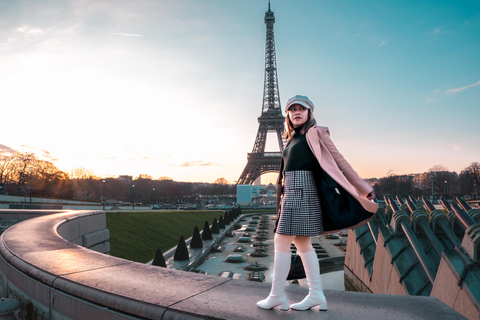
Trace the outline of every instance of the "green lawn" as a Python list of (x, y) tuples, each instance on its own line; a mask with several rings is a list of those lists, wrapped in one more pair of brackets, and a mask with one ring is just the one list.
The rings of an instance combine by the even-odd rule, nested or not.
[(210, 226), (214, 219), (224, 215), (224, 211), (149, 211), (145, 212), (137, 211), (128, 211), (124, 212), (106, 212), (107, 227), (110, 231), (111, 255), (133, 261), (145, 263), (153, 259), (157, 249), (161, 249), (163, 253), (177, 245), (181, 235), (186, 239), (191, 237), (196, 226), (202, 231), (206, 220)]

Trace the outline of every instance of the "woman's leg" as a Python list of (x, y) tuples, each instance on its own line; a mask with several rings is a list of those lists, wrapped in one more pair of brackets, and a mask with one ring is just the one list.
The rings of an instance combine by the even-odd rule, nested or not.
[(315, 250), (314, 250), (309, 237), (303, 237), (297, 236), (294, 241), (295, 246), (296, 246), (302, 261), (304, 267), (309, 288), (309, 293), (303, 301), (291, 305), (292, 310), (307, 310), (314, 306), (319, 305), (321, 311), (327, 311), (327, 302), (323, 292), (320, 277), (320, 271), (318, 259)]
[(275, 247), (272, 285), (270, 295), (265, 299), (257, 302), (257, 306), (264, 309), (271, 309), (281, 304), (281, 310), (289, 310), (289, 302), (284, 291), (287, 276), (290, 269), (291, 259), (291, 255), (290, 246), (295, 236), (284, 235), (280, 234), (275, 234), (274, 243)]
[(311, 238), (306, 236), (295, 236), (293, 242), (299, 253), (303, 253), (308, 252), (313, 250), (313, 247), (311, 243)]
[(274, 243), (275, 251), (278, 252), (286, 252), (290, 253), (291, 251), (291, 246), (292, 242), (294, 242), (297, 236), (278, 234), (277, 232), (274, 237)]

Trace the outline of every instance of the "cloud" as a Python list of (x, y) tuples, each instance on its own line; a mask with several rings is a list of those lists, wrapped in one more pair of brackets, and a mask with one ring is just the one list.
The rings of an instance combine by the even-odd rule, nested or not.
[(448, 33), (452, 33), (454, 31), (448, 30), (444, 30), (444, 27), (439, 27), (434, 29), (434, 34)]
[(435, 90), (427, 95), (426, 99), (428, 103), (430, 103), (435, 102), (440, 100), (440, 90), (436, 89)]
[(43, 157), (50, 160), (51, 161), (58, 161), (59, 159), (55, 157), (53, 157), (49, 151), (45, 150), (40, 150)]
[(393, 169), (389, 169), (387, 173), (384, 175), (387, 176), (391, 174), (394, 174), (392, 173), (396, 171)]
[(188, 161), (180, 165), (183, 167), (196, 166), (210, 166), (217, 165), (211, 162), (197, 161)]
[(142, 37), (142, 35), (137, 34), (121, 33), (111, 33), (114, 35), (125, 36), (138, 37)]
[(480, 85), (480, 81), (477, 82), (463, 87), (450, 89), (444, 92), (447, 93), (455, 93), (463, 91), (472, 87)]
[(9, 147), (2, 144), (0, 144), (0, 155), (11, 154), (12, 154), (16, 152), (18, 151), (16, 150), (15, 150)]

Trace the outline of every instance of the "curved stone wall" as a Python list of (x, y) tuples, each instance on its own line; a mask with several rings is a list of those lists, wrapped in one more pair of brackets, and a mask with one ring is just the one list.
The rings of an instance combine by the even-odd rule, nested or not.
[[(264, 311), (254, 307), (256, 302), (268, 294), (270, 288), (268, 284), (248, 282), (163, 268), (134, 262), (114, 257), (103, 253), (109, 248), (105, 214), (101, 211), (69, 211), (65, 212), (51, 211), (37, 211), (19, 219), (26, 220), (10, 227), (2, 234), (0, 244), (0, 296), (18, 299), (21, 305), (19, 318), (52, 319), (200, 319), (211, 317), (221, 319), (243, 319), (256, 318)], [(1, 210), (0, 215), (5, 218), (11, 215), (18, 215), (21, 211)], [(305, 288), (298, 288), (290, 293), (300, 299), (305, 293)], [(275, 311), (262, 317), (267, 319), (279, 316)], [(245, 304), (252, 306), (245, 310)]]
[(218, 277), (201, 275), (151, 266), (121, 259), (88, 249), (83, 246), (105, 252), (108, 247), (108, 231), (105, 224), (105, 212), (63, 212), (42, 216), (16, 224), (2, 234), (0, 246), (0, 294), (4, 297), (13, 297), (21, 302), (22, 318), (33, 316), (38, 319), (134, 319), (138, 318), (157, 319), (176, 318), (179, 313), (197, 319), (196, 313), (168, 307), (229, 281)]

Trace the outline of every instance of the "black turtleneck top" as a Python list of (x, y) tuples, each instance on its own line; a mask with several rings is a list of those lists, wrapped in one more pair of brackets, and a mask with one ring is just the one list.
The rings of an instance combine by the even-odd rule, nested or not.
[(321, 168), (318, 162), (311, 150), (306, 140), (305, 134), (300, 134), (299, 129), (295, 129), (295, 134), (289, 142), (283, 152), (284, 164), (284, 171), (306, 170), (307, 171), (316, 171)]

